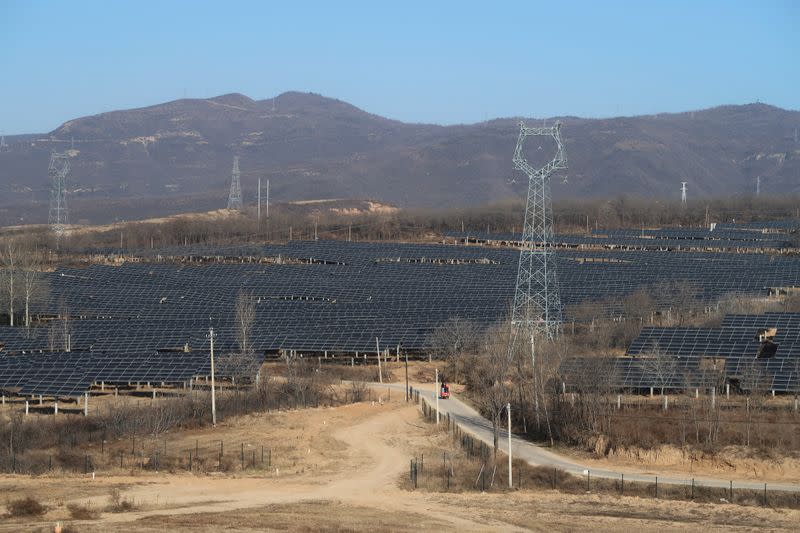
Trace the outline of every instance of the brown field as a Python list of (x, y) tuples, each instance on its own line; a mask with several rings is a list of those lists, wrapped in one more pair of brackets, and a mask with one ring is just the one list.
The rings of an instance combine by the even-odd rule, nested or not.
[[(224, 528), (239, 531), (289, 530), (296, 531), (404, 531), (448, 528), (467, 531), (566, 530), (589, 528), (604, 531), (637, 530), (643, 531), (696, 529), (720, 530), (794, 530), (800, 515), (798, 511), (657, 500), (601, 494), (566, 494), (556, 491), (530, 489), (501, 493), (414, 491), (408, 489), (407, 476), (410, 459), (421, 450), (453, 451), (452, 439), (421, 420), (416, 408), (402, 401), (402, 395), (393, 391), (391, 401), (385, 391), (377, 400), (339, 407), (256, 414), (230, 419), (218, 427), (187, 431), (171, 436), (172, 442), (186, 441), (188, 447), (196, 438), (246, 439), (268, 443), (276, 449), (274, 465), (268, 470), (227, 473), (191, 474), (184, 471), (144, 472), (136, 470), (86, 475), (32, 477), (7, 475), (0, 477), (0, 502), (5, 504), (30, 495), (48, 508), (41, 517), (0, 517), (0, 531), (49, 531), (60, 521), (72, 531), (217, 531)], [(119, 491), (115, 502), (112, 492)]]

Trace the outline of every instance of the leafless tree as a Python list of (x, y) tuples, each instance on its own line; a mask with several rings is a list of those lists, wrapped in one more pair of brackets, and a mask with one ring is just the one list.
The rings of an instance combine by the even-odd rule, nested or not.
[(496, 457), (499, 441), (499, 430), (501, 426), (501, 417), (508, 403), (512, 402), (513, 394), (509, 372), (514, 356), (513, 352), (517, 346), (514, 328), (509, 321), (487, 332), (485, 344), (474, 359), (468, 370), (466, 377), (467, 388), (472, 392), (481, 412), (489, 417), (492, 422), (494, 451)]
[(641, 355), (643, 369), (647, 376), (652, 378), (653, 382), (660, 390), (660, 394), (664, 396), (665, 388), (671, 384), (675, 383), (679, 378), (676, 358), (660, 349), (657, 343), (654, 343), (646, 352)]
[(15, 306), (18, 302), (20, 297), (19, 283), (20, 269), (20, 250), (19, 243), (13, 239), (8, 239), (0, 244), (0, 283), (2, 286), (2, 300), (7, 310), (9, 316), (10, 326), (14, 325)]
[(745, 400), (746, 406), (745, 412), (746, 418), (746, 422), (745, 445), (750, 446), (753, 426), (755, 422), (756, 435), (758, 432), (758, 422), (766, 402), (769, 386), (769, 378), (764, 370), (764, 366), (755, 358), (745, 364), (741, 370), (740, 379), (740, 386), (747, 396)]
[(67, 351), (71, 350), (71, 326), (69, 310), (62, 300), (59, 305), (59, 309), (58, 318), (50, 323), (48, 330), (48, 345), (50, 351), (58, 351), (62, 350)]
[(443, 356), (448, 363), (448, 367), (452, 373), (450, 379), (455, 382), (459, 382), (464, 375), (465, 369), (470, 359), (468, 355), (477, 352), (480, 339), (480, 332), (477, 325), (470, 321), (456, 317), (445, 321), (433, 331), (429, 340), (433, 353)]
[(41, 251), (34, 249), (28, 249), (20, 256), (19, 269), (20, 286), (24, 305), (24, 323), (26, 327), (30, 327), (31, 318), (30, 313), (31, 306), (46, 300), (49, 292), (49, 287), (46, 280), (42, 274), (42, 269), (44, 265), (43, 257)]
[(240, 354), (248, 355), (252, 353), (250, 342), (251, 333), (253, 324), (256, 317), (256, 305), (252, 295), (246, 291), (242, 290), (238, 293), (235, 306), (236, 338)]

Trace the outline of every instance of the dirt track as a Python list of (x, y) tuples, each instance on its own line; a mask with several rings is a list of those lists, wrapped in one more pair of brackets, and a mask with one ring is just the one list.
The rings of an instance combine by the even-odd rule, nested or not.
[[(344, 445), (335, 455), (336, 466), (324, 472), (278, 473), (272, 477), (172, 474), (92, 479), (82, 478), (43, 479), (14, 477), (0, 478), (0, 488), (5, 496), (13, 485), (15, 493), (37, 493), (50, 505), (46, 495), (65, 504), (78, 502), (101, 508), (111, 487), (121, 486), (125, 497), (136, 502), (142, 510), (124, 513), (104, 513), (95, 521), (68, 521), (77, 531), (216, 531), (224, 528), (245, 531), (272, 529), (404, 531), (438, 529), (466, 531), (504, 531), (587, 528), (603, 530), (651, 530), (678, 529), (703, 524), (704, 529), (791, 528), (800, 516), (797, 512), (741, 508), (737, 506), (690, 504), (593, 495), (570, 496), (548, 491), (504, 494), (442, 494), (405, 491), (399, 486), (415, 448), (442, 437), (421, 421), (416, 408), (397, 400), (391, 404), (368, 403), (328, 410), (288, 413), (286, 417), (306, 420), (309, 440), (308, 454), (312, 456), (313, 438), (326, 434)], [(54, 522), (65, 515), (63, 504), (38, 521), (0, 521), (0, 531), (47, 531)], [(336, 427), (325, 422), (336, 419)]]

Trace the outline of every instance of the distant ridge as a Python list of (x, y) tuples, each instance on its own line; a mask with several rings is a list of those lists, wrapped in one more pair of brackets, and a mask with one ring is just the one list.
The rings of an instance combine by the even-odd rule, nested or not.
[[(136, 216), (138, 203), (163, 197), (165, 213), (148, 211), (147, 215), (167, 214), (176, 205), (203, 209), (225, 206), (232, 155), (239, 154), (245, 203), (254, 202), (256, 179), (270, 179), (272, 198), (283, 201), (323, 198), (370, 198), (400, 206), (452, 206), (481, 204), (525, 195), (524, 182), (515, 179), (511, 163), (519, 118), (503, 118), (470, 125), (408, 124), (371, 114), (345, 102), (311, 93), (289, 92), (260, 101), (235, 93), (204, 99), (183, 99), (137, 109), (116, 111), (70, 120), (48, 134), (5, 137), (11, 150), (0, 154), (0, 223), (16, 222), (21, 215), (38, 222), (47, 201), (47, 165), (50, 151), (74, 148), (70, 179), (71, 196), (78, 202), (127, 201), (129, 218)], [(800, 125), (800, 113), (762, 104), (720, 106), (691, 112), (599, 119), (563, 118), (570, 177), (567, 183), (554, 182), (555, 198), (633, 195), (678, 199), (680, 181), (689, 181), (689, 198), (754, 193), (756, 176), (761, 176), (761, 194), (800, 193), (800, 146), (792, 134)], [(530, 159), (546, 159), (550, 146), (531, 147)]]

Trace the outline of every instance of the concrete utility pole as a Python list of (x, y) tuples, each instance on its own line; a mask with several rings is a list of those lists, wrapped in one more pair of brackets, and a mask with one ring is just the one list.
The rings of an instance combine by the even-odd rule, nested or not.
[(683, 181), (685, 182), (681, 182), (681, 203), (683, 207), (685, 207), (687, 203), (687, 182)]
[(438, 367), (435, 371), (435, 394), (436, 416), (436, 424), (438, 425), (440, 422), (439, 399), (439, 391), (440, 389), (439, 384), (439, 380)]
[(379, 378), (379, 382), (382, 384), (382, 374), (381, 359), (381, 355), (379, 345), (379, 340), (377, 336), (376, 338), (376, 353), (378, 361)]
[(513, 488), (512, 469), (512, 441), (511, 424), (511, 420), (510, 403), (507, 403), (508, 432), (508, 482), (509, 488)]
[(257, 221), (260, 227), (261, 215), (261, 178), (258, 178), (257, 193)]
[(267, 179), (266, 190), (266, 218), (269, 219), (269, 215), (270, 195), (270, 181), (271, 180)]
[(211, 393), (212, 415), (212, 426), (216, 428), (216, 412), (215, 389), (215, 377), (214, 354), (214, 336), (213, 327), (209, 329), (210, 349), (210, 358), (211, 380)]
[(406, 402), (410, 401), (409, 400), (409, 393), (408, 372), (408, 353), (406, 350), (405, 355), (405, 374), (406, 388), (405, 386), (406, 394)]

